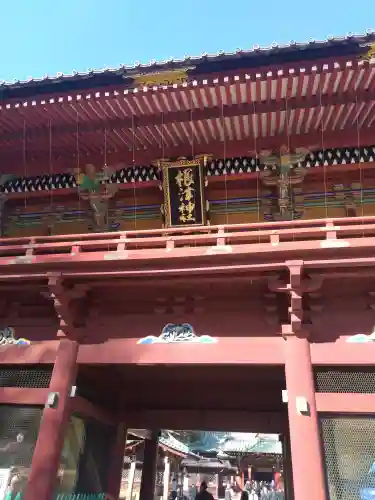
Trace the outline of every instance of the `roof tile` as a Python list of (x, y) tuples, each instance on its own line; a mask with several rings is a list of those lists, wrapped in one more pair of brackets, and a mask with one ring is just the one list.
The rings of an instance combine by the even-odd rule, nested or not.
[(33, 84), (39, 84), (45, 82), (51, 82), (56, 83), (61, 81), (86, 79), (95, 75), (114, 74), (126, 76), (130, 77), (137, 71), (143, 70), (149, 72), (153, 70), (165, 70), (179, 67), (187, 63), (192, 64), (198, 64), (206, 62), (216, 62), (244, 57), (283, 53), (294, 51), (305, 50), (313, 48), (319, 49), (331, 44), (332, 45), (344, 44), (350, 42), (362, 44), (368, 43), (375, 40), (375, 32), (367, 29), (366, 33), (357, 35), (351, 34), (341, 37), (334, 37), (330, 36), (325, 39), (320, 41), (311, 39), (308, 41), (298, 43), (292, 40), (287, 44), (280, 45), (274, 42), (269, 46), (263, 47), (255, 44), (251, 49), (245, 50), (239, 48), (232, 52), (219, 51), (213, 54), (208, 54), (204, 53), (199, 56), (193, 56), (187, 55), (181, 59), (176, 59), (170, 58), (163, 61), (157, 61), (153, 60), (145, 64), (138, 62), (128, 65), (121, 64), (118, 68), (89, 69), (85, 72), (78, 72), (73, 70), (71, 74), (58, 73), (54, 76), (46, 75), (40, 78), (29, 78), (23, 81), (17, 80), (10, 82), (4, 81), (0, 81), (0, 87), (14, 88), (27, 86)]

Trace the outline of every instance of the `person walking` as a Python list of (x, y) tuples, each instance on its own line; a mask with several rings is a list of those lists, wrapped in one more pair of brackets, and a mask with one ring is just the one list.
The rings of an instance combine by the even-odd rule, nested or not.
[(252, 488), (249, 493), (248, 496), (248, 500), (259, 500), (259, 498), (255, 490), (255, 489)]
[(214, 499), (213, 495), (209, 492), (207, 490), (207, 483), (204, 481), (203, 480), (200, 486), (200, 490), (197, 494), (196, 496), (196, 500), (214, 500)]
[(225, 495), (225, 500), (232, 500), (233, 496), (233, 490), (231, 485), (229, 481), (226, 486)]

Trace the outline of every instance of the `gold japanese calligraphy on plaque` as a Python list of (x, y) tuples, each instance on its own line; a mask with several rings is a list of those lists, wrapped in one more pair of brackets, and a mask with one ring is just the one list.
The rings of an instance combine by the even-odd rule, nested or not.
[(202, 225), (206, 224), (206, 205), (204, 197), (204, 174), (203, 167), (199, 161), (195, 160), (190, 161), (186, 160), (183, 160), (172, 163), (161, 163), (160, 166), (163, 172), (164, 212), (166, 227), (175, 227), (191, 225)]

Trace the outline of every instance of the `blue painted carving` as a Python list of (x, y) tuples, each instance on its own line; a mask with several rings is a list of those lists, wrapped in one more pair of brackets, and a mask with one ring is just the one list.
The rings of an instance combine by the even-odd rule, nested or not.
[(9, 345), (30, 345), (30, 341), (24, 338), (19, 338), (17, 339), (15, 335), (15, 329), (11, 327), (5, 327), (4, 329), (0, 330), (0, 346)]
[(141, 339), (136, 343), (141, 344), (155, 344), (178, 343), (188, 343), (209, 344), (216, 343), (218, 340), (210, 336), (206, 335), (199, 336), (195, 334), (193, 328), (190, 324), (186, 323), (182, 324), (177, 324), (169, 323), (163, 328), (162, 333), (158, 337), (150, 335)]
[(375, 342), (375, 325), (371, 334), (357, 334), (350, 337), (346, 340), (346, 342), (351, 343), (368, 343)]

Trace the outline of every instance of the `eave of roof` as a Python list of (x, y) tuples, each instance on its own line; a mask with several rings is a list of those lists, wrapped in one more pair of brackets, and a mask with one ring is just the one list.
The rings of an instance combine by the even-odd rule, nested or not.
[[(159, 445), (164, 448), (173, 453), (176, 453), (180, 456), (187, 457), (185, 456), (200, 457), (190, 451), (189, 447), (177, 439), (173, 436), (168, 431), (164, 431), (159, 440)], [(132, 449), (144, 443), (144, 440), (147, 439), (146, 436), (147, 433), (146, 430), (143, 434), (142, 430), (132, 430), (131, 434), (140, 437), (140, 439), (127, 440), (126, 449)], [(144, 437), (141, 435), (144, 434)]]
[(185, 455), (189, 455), (190, 451), (189, 447), (173, 436), (170, 432), (166, 431), (164, 431), (160, 437), (159, 439), (159, 443), (173, 450), (175, 450)]
[(82, 73), (74, 72), (68, 75), (60, 73), (53, 77), (47, 75), (39, 79), (30, 78), (26, 81), (0, 82), (0, 102), (13, 98), (23, 99), (36, 95), (47, 94), (92, 88), (104, 88), (126, 83), (140, 73), (144, 74), (195, 67), (188, 73), (194, 76), (246, 68), (252, 68), (305, 60), (311, 60), (349, 55), (360, 54), (366, 51), (366, 46), (375, 40), (375, 34), (372, 30), (360, 35), (348, 35), (344, 37), (330, 37), (322, 41), (311, 40), (303, 43), (291, 42), (285, 45), (272, 44), (268, 47), (253, 46), (250, 50), (239, 49), (234, 52), (224, 52), (220, 51), (216, 54), (203, 54), (198, 57), (187, 56), (183, 59), (177, 60), (172, 59), (159, 62), (152, 61), (148, 64), (136, 63), (130, 66), (122, 65), (118, 68), (112, 69), (92, 70)]

